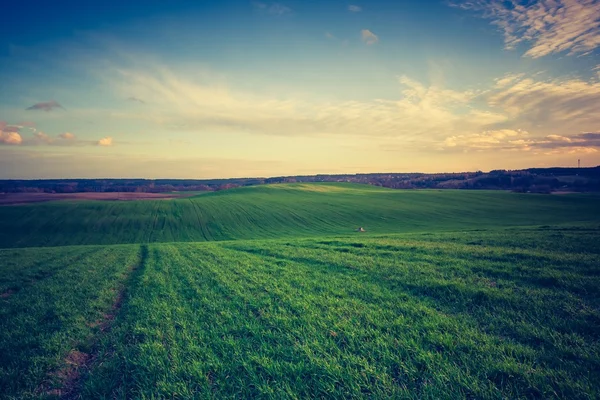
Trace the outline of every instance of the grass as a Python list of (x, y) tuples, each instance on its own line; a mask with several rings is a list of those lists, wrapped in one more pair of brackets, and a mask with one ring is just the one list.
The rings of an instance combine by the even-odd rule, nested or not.
[(600, 226), (600, 195), (538, 195), (503, 192), (435, 190), (401, 191), (356, 184), (291, 184), (249, 187), (204, 194), (195, 198), (153, 201), (107, 202), (95, 201), (61, 202), (0, 207), (0, 248), (17, 247), (170, 242), (189, 242), (296, 237), (348, 234), (362, 225), (369, 235), (375, 234), (483, 229), (514, 226), (593, 223)]
[(139, 246), (114, 246), (106, 248), (80, 246), (67, 248), (0, 250), (0, 353), (2, 361), (0, 365), (0, 398), (27, 398), (42, 394), (65, 383), (65, 376), (61, 376), (65, 358), (74, 351), (89, 353), (94, 338), (100, 331), (113, 306), (118, 293), (122, 290), (132, 268), (139, 263)]
[[(252, 187), (205, 194), (196, 198), (167, 201), (53, 203), (0, 208), (0, 365), (0, 398), (131, 398), (148, 399), (171, 398), (368, 398), (451, 399), (560, 398), (591, 399), (600, 397), (600, 222), (597, 195), (522, 195), (504, 192), (396, 191), (367, 186), (339, 184), (298, 185)], [(365, 226), (367, 234), (351, 232), (358, 226)]]
[[(583, 236), (580, 232), (524, 231), (466, 235), (455, 241), (456, 235), (416, 235), (408, 237), (242, 242), (215, 244), (151, 244), (144, 272), (131, 284), (128, 301), (114, 329), (103, 339), (99, 366), (89, 372), (82, 392), (84, 398), (353, 398), (596, 398), (600, 395), (598, 381), (600, 374), (599, 254), (600, 232), (585, 233), (590, 248), (582, 253), (578, 247)], [(561, 250), (535, 249), (539, 240), (563, 244)]]

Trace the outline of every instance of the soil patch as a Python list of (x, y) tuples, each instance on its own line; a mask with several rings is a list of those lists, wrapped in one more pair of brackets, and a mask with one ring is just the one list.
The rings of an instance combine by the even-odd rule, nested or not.
[(68, 398), (77, 386), (81, 373), (91, 359), (91, 355), (73, 349), (67, 356), (63, 367), (59, 370), (53, 373), (51, 376), (59, 381), (58, 388), (53, 389), (46, 391), (46, 394), (52, 396), (57, 396), (61, 398)]
[(82, 193), (0, 193), (0, 205), (11, 205), (64, 200), (90, 200), (113, 201), (153, 200), (165, 200), (192, 196), (197, 193), (188, 193), (184, 192), (176, 193), (147, 193), (125, 192), (86, 192)]

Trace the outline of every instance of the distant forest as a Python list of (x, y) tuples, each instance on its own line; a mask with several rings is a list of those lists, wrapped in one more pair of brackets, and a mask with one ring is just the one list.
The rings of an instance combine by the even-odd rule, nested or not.
[(579, 192), (600, 191), (600, 166), (589, 168), (536, 168), (521, 170), (495, 170), (488, 172), (440, 173), (431, 174), (421, 173), (384, 173), (296, 176), (265, 178), (245, 178), (194, 180), (188, 179), (74, 179), (34, 180), (0, 180), (0, 193), (65, 193), (88, 192), (141, 192), (160, 193), (182, 191), (215, 191), (244, 186), (279, 183), (308, 182), (352, 182), (399, 189), (463, 189), (510, 190), (518, 192), (540, 193), (565, 192)]

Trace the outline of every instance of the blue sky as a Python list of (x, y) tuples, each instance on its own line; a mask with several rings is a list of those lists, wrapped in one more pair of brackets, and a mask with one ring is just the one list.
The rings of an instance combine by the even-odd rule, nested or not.
[(496, 1), (492, 0), (327, 2), (319, 1), (155, 1), (13, 2), (0, 29), (0, 178), (146, 177), (151, 178), (196, 178), (397, 171), (433, 172), (576, 165), (579, 158), (585, 166), (600, 163), (600, 0)]

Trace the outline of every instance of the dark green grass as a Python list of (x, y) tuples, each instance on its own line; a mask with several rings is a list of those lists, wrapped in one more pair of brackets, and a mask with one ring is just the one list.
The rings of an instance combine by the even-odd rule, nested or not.
[(596, 195), (540, 195), (482, 191), (399, 191), (363, 185), (345, 184), (290, 184), (249, 187), (204, 194), (195, 198), (154, 201), (106, 202), (93, 201), (61, 202), (0, 207), (0, 248), (42, 246), (201, 241), (294, 237), (303, 236), (344, 235), (363, 225), (368, 235), (409, 232), (450, 231), (466, 229), (486, 229), (511, 226), (530, 226), (585, 223), (600, 226), (600, 197)]
[(0, 250), (0, 398), (27, 398), (61, 385), (54, 373), (64, 367), (67, 354), (74, 350), (89, 353), (95, 336), (99, 332), (105, 313), (109, 313), (132, 267), (139, 263), (139, 246), (113, 246), (109, 248), (89, 247), (84, 246), (68, 248)]
[(457, 234), (391, 236), (387, 238), (337, 238), (192, 244), (152, 244), (142, 273), (131, 283), (128, 298), (110, 333), (102, 337), (98, 362), (85, 378), (81, 394), (85, 398), (391, 398), (570, 398), (591, 399), (600, 396), (600, 280), (600, 231), (516, 230)]

